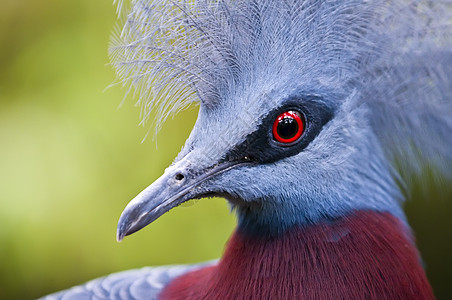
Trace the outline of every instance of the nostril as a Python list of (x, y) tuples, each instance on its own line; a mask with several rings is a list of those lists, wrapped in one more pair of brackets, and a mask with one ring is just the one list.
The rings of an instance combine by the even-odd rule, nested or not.
[(184, 175), (180, 173), (178, 173), (175, 175), (175, 179), (178, 181), (180, 181), (184, 179)]

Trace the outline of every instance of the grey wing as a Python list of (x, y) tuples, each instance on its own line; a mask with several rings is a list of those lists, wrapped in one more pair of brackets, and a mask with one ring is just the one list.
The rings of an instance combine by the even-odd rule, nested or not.
[(185, 273), (216, 263), (214, 260), (210, 262), (193, 265), (182, 265), (155, 267), (148, 267), (111, 274), (107, 276), (95, 279), (84, 284), (53, 294), (41, 298), (41, 300), (96, 300), (113, 299), (128, 300), (151, 299), (156, 299), (161, 290), (173, 279)]

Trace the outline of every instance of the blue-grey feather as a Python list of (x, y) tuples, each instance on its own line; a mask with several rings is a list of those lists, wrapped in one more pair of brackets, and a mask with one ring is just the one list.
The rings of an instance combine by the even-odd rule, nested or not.
[[(329, 88), (338, 93), (349, 94), (353, 91), (359, 92), (359, 100), (354, 102), (356, 106), (367, 105), (370, 111), (368, 116), (388, 158), (412, 156), (417, 159), (403, 159), (401, 166), (406, 174), (419, 170), (422, 164), (432, 163), (450, 176), (452, 148), (449, 133), (451, 129), (451, 101), (450, 96), (452, 55), (451, 26), (451, 10), (448, 1), (413, 1), (403, 0), (381, 1), (355, 0), (331, 1), (308, 0), (276, 1), (263, 0), (245, 1), (187, 1), (173, 1), (133, 0), (123, 31), (115, 39), (111, 52), (119, 77), (123, 84), (134, 88), (142, 108), (142, 119), (148, 119), (153, 108), (159, 117), (157, 127), (171, 114), (195, 102), (200, 102), (202, 106), (211, 107), (243, 95), (249, 86), (262, 87), (267, 83), (295, 81), (305, 87)], [(341, 106), (346, 98), (326, 100), (339, 102), (332, 105)], [(242, 101), (254, 101), (249, 98)]]
[(111, 274), (105, 277), (95, 279), (79, 286), (50, 295), (41, 299), (43, 300), (121, 300), (156, 299), (161, 290), (173, 279), (185, 273), (216, 263), (212, 261), (210, 262), (193, 265), (179, 265), (159, 267), (148, 267)]

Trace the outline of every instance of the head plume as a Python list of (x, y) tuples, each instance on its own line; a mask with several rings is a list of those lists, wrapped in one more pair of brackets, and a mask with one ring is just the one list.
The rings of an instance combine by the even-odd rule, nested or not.
[[(389, 160), (398, 161), (403, 175), (410, 175), (428, 163), (450, 176), (452, 156), (452, 100), (451, 83), (452, 63), (452, 12), (446, 1), (421, 0), (417, 1), (395, 0), (384, 1), (352, 0), (337, 1), (301, 0), (272, 1), (268, 0), (234, 1), (204, 0), (200, 1), (184, 0), (177, 1), (133, 0), (123, 28), (114, 38), (110, 54), (122, 83), (137, 94), (143, 120), (149, 119), (151, 110), (155, 109), (158, 115), (157, 127), (171, 114), (197, 101), (206, 108), (224, 104), (251, 87), (260, 86), (300, 86), (304, 89), (330, 91), (336, 96), (324, 99), (337, 110), (359, 108), (367, 109), (369, 121)], [(355, 95), (353, 103), (345, 103), (346, 95)], [(118, 7), (124, 7), (121, 0)]]

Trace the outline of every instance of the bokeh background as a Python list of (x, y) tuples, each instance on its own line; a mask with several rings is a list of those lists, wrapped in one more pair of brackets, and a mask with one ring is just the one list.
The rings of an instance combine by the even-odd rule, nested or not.
[[(0, 299), (32, 299), (112, 272), (149, 265), (198, 262), (220, 256), (229, 235), (234, 228), (235, 220), (223, 199), (207, 199), (186, 204), (170, 212), (145, 229), (119, 243), (115, 239), (116, 224), (120, 214), (128, 201), (159, 176), (179, 151), (195, 120), (197, 108), (193, 107), (167, 122), (157, 137), (157, 143), (150, 138), (141, 142), (150, 128), (139, 126), (139, 111), (132, 98), (127, 100), (120, 106), (125, 91), (119, 87), (105, 88), (115, 81), (115, 75), (108, 63), (108, 47), (110, 34), (116, 21), (115, 8), (110, 0), (102, 1), (82, 0), (72, 1), (50, 0), (0, 0)], [(452, 193), (447, 181), (440, 185), (431, 183), (429, 191), (412, 190), (414, 199), (407, 204), (407, 211), (427, 268), (427, 273), (439, 299), (450, 299), (452, 292)], [(417, 180), (433, 182), (426, 174)]]

